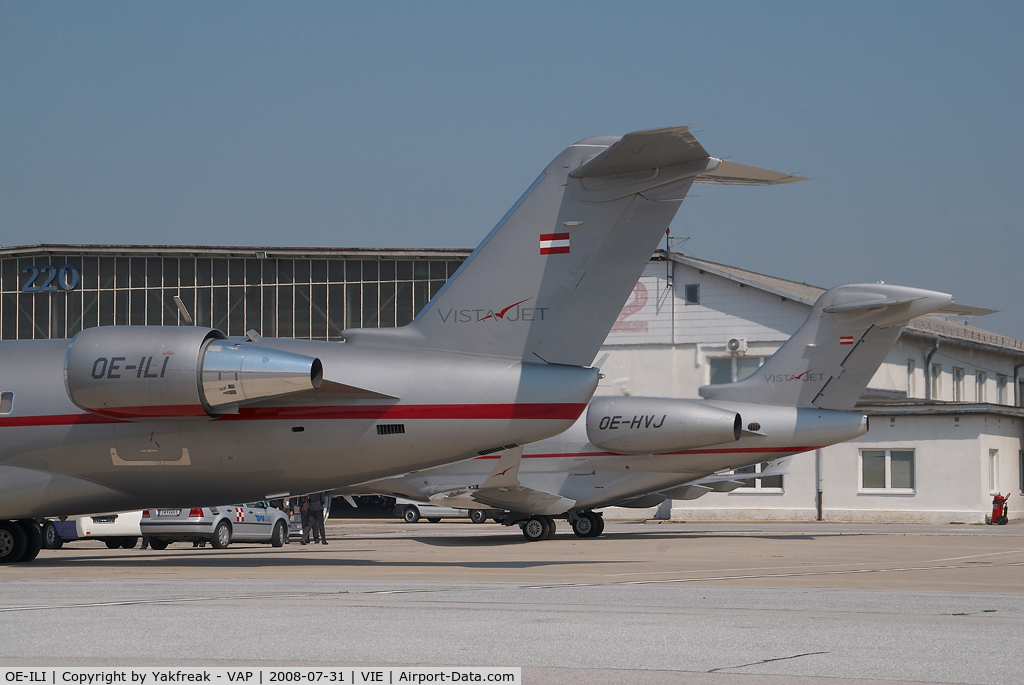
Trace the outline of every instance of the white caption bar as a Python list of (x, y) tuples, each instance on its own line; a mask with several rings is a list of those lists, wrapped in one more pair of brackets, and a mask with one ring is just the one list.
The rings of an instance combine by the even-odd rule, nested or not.
[(327, 685), (335, 683), (350, 685), (403, 685), (408, 684), (421, 685), (441, 683), (503, 683), (511, 685), (521, 685), (521, 667), (400, 667), (274, 668), (225, 667), (203, 668), (159, 668), (119, 667), (99, 668), (93, 667), (71, 668), (36, 667), (32, 668), (0, 668), (0, 685), (113, 685), (121, 683), (139, 685), (160, 685), (168, 683), (214, 683), (248, 685), (290, 685), (316, 683)]

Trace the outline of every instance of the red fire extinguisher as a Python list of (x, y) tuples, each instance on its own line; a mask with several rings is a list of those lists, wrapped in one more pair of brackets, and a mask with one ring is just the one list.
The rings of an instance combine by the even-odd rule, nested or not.
[(1006, 503), (1010, 493), (1004, 496), (998, 493), (994, 496), (993, 503), (993, 509), (990, 521), (991, 524), (1005, 525), (1008, 520), (1008, 510)]

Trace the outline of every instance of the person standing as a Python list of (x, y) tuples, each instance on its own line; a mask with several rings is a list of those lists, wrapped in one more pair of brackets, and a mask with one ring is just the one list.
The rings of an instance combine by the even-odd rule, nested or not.
[(327, 544), (324, 521), (324, 512), (326, 501), (328, 496), (326, 492), (314, 493), (308, 496), (309, 502), (309, 511), (310, 525), (313, 530), (314, 541), (318, 542), (322, 541), (325, 546)]
[(302, 535), (300, 541), (301, 546), (309, 543), (310, 526), (309, 505), (310, 496), (306, 495), (298, 498), (297, 501), (301, 518)]

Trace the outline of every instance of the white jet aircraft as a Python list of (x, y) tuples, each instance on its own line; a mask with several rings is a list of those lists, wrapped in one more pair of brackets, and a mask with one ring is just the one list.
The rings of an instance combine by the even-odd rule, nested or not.
[[(692, 500), (709, 492), (726, 492), (741, 486), (744, 479), (778, 475), (787, 471), (790, 456), (855, 438), (868, 430), (867, 416), (852, 409), (909, 320), (925, 314), (982, 315), (992, 311), (954, 304), (949, 294), (885, 284), (859, 284), (834, 287), (819, 297), (801, 328), (753, 375), (736, 383), (701, 387), (702, 400), (636, 397), (596, 397), (590, 403), (587, 412), (567, 431), (557, 436), (464, 462), (344, 489), (344, 493), (373, 493), (474, 510), (504, 509), (504, 525), (519, 524), (527, 541), (543, 540), (555, 534), (554, 516), (567, 518), (578, 537), (600, 536), (604, 523), (596, 508), (614, 506), (650, 507), (668, 499)], [(760, 474), (722, 474), (768, 461), (771, 466)]]

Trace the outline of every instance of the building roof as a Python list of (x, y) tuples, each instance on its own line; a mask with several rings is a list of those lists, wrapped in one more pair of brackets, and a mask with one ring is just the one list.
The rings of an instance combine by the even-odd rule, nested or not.
[[(663, 259), (667, 259), (753, 287), (806, 304), (810, 306), (827, 289), (807, 284), (784, 279), (676, 253), (659, 250), (656, 254)], [(912, 319), (905, 330), (906, 334), (938, 340), (944, 340), (1024, 356), (1024, 342), (951, 320), (933, 316), (924, 316)]]
[(0, 257), (28, 257), (52, 254), (68, 254), (98, 256), (196, 256), (238, 258), (292, 258), (299, 257), (322, 258), (354, 258), (369, 259), (385, 257), (396, 259), (446, 259), (467, 257), (473, 249), (457, 248), (338, 248), (308, 247), (281, 247), (267, 246), (263, 247), (171, 245), (106, 245), (84, 244), (39, 244), (26, 246), (0, 247)]

